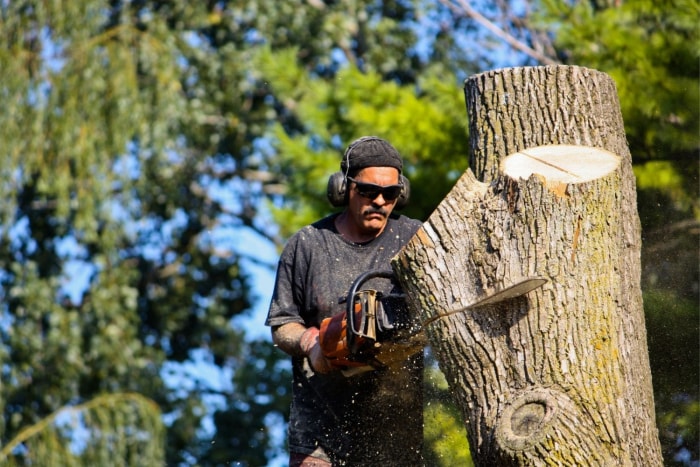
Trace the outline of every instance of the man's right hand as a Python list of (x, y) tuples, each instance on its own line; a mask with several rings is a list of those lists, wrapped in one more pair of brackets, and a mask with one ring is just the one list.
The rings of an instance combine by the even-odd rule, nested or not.
[(302, 351), (308, 358), (312, 368), (318, 373), (325, 374), (333, 370), (334, 368), (323, 353), (319, 341), (319, 328), (311, 327), (306, 330), (302, 335), (300, 341), (300, 347)]

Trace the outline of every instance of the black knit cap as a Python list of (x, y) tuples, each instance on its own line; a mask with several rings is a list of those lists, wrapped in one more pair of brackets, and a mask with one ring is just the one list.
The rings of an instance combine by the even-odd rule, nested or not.
[(341, 169), (343, 173), (356, 173), (360, 170), (369, 167), (391, 167), (396, 168), (400, 173), (402, 170), (402, 159), (399, 153), (390, 143), (385, 140), (375, 136), (365, 136), (356, 140), (349, 145), (344, 154), (341, 164)]

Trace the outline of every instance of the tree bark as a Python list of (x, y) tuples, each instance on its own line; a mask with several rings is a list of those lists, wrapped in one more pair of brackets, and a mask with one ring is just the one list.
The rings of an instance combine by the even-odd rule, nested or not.
[[(409, 244), (394, 258), (393, 267), (409, 298), (409, 306), (425, 325), (429, 341), (464, 418), (473, 458), (477, 465), (662, 465), (662, 459), (656, 426), (640, 284), (640, 227), (636, 206), (636, 189), (614, 82), (606, 74), (578, 67), (552, 66), (497, 70), (473, 76), (464, 83), (470, 129), (472, 171), (468, 169)], [(444, 316), (525, 277), (540, 276), (549, 280), (544, 286), (515, 298)]]

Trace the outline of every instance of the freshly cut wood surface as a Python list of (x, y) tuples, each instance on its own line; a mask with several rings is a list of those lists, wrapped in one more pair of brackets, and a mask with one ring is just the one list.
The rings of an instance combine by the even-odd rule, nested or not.
[(527, 179), (534, 174), (542, 176), (549, 183), (556, 182), (573, 184), (587, 182), (604, 176), (616, 169), (620, 163), (620, 157), (604, 149), (585, 146), (567, 145), (546, 145), (526, 149), (510, 155), (504, 159), (501, 165), (501, 171), (512, 178), (517, 179)]

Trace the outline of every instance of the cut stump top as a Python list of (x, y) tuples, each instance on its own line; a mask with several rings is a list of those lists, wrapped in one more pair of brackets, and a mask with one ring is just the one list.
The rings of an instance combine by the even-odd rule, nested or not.
[(529, 148), (508, 156), (501, 162), (501, 172), (514, 179), (527, 179), (534, 174), (542, 177), (549, 183), (560, 183), (573, 184), (586, 182), (600, 178), (610, 173), (618, 167), (621, 160), (620, 156), (600, 148), (572, 145), (548, 145)]

